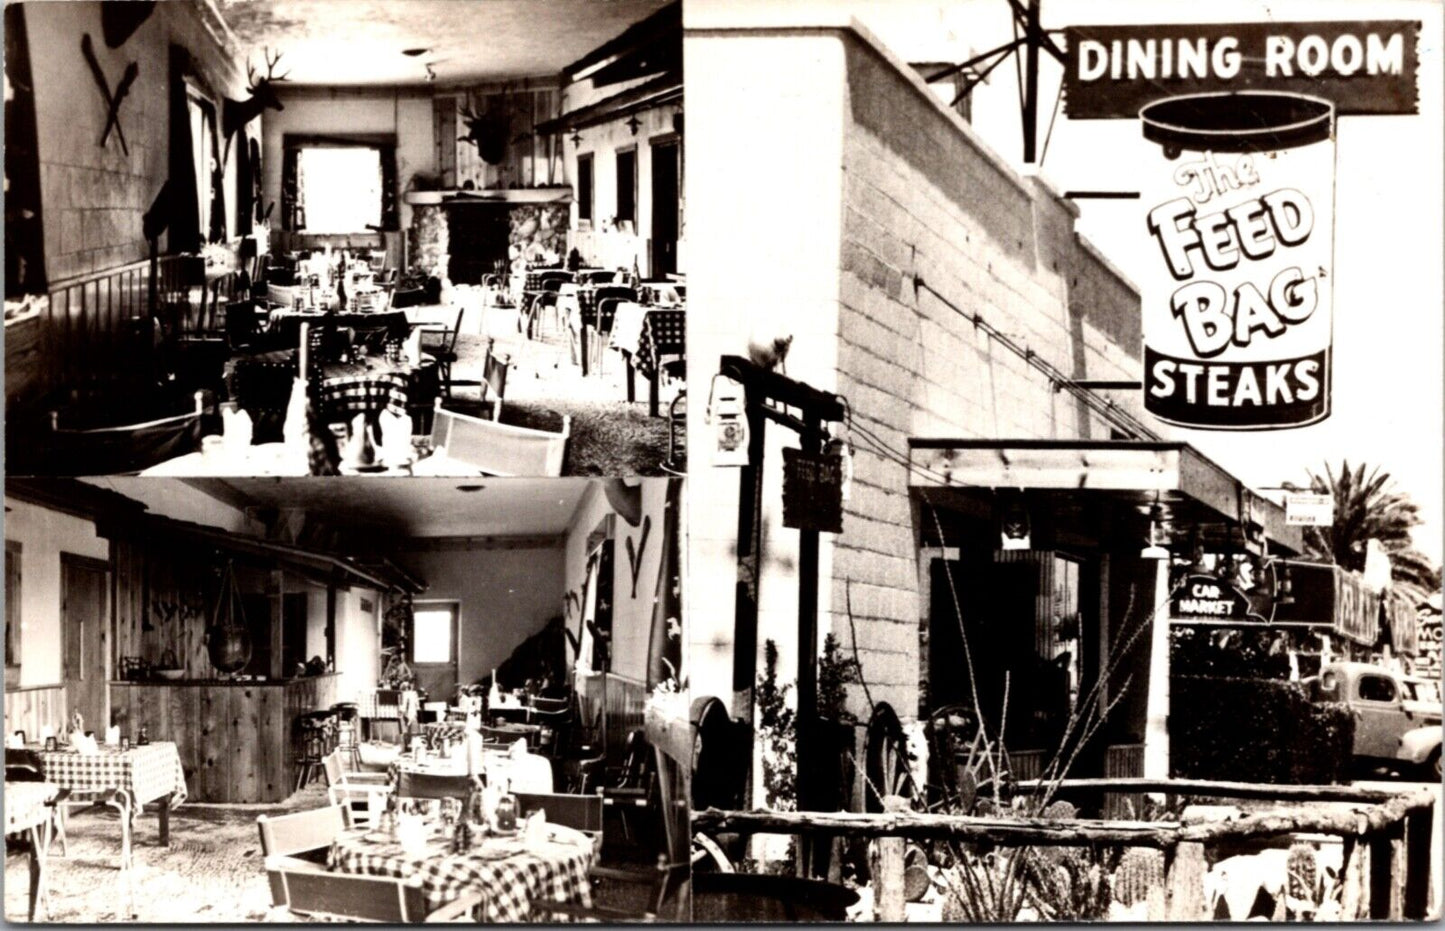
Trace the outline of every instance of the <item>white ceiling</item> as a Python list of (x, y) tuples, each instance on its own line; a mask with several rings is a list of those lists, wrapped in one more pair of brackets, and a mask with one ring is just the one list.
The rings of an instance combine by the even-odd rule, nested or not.
[[(195, 520), (191, 514), (172, 512), (169, 502), (182, 500), (184, 491), (199, 490), (232, 507), (299, 508), (333, 528), (380, 535), (372, 541), (357, 541), (363, 550), (386, 550), (387, 538), (546, 535), (559, 535), (566, 532), (590, 479), (451, 479), (374, 477), (364, 478), (264, 478), (188, 479), (183, 485), (180, 479), (136, 478), (106, 478), (104, 486), (148, 504), (152, 513)], [(461, 488), (477, 486), (482, 489), (464, 492)]]
[[(283, 54), (276, 73), (289, 72), (288, 82), (309, 85), (382, 85), (427, 83), (424, 62), (433, 62), (439, 85), (553, 75), (670, 2), (666, 0), (216, 0), (216, 5), (239, 42), (239, 51), (264, 73), (263, 46)], [(414, 58), (401, 54), (409, 47), (430, 50)]]

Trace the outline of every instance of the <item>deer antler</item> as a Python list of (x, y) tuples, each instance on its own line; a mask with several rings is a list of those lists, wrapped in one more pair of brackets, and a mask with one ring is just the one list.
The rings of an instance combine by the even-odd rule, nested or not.
[(269, 51), (269, 47), (263, 47), (263, 56), (266, 62), (267, 70), (265, 78), (258, 81), (255, 69), (248, 59), (247, 64), (248, 88), (254, 90), (263, 84), (267, 84), (276, 81), (284, 81), (289, 74), (289, 70), (280, 76), (274, 76), (274, 67), (281, 60), (282, 54), (279, 50), (273, 58)]

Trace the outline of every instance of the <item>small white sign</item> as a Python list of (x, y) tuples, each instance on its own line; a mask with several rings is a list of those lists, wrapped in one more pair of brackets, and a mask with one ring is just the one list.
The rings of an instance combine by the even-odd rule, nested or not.
[(1292, 493), (1285, 496), (1286, 524), (1297, 526), (1328, 526), (1333, 524), (1334, 516), (1334, 502), (1332, 494)]

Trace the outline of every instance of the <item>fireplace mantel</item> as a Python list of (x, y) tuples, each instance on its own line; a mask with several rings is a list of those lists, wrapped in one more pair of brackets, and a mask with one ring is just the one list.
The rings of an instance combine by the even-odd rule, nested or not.
[(404, 202), (414, 206), (431, 205), (450, 206), (493, 203), (518, 204), (570, 203), (573, 197), (573, 190), (567, 186), (538, 188), (469, 190), (411, 191), (404, 194)]

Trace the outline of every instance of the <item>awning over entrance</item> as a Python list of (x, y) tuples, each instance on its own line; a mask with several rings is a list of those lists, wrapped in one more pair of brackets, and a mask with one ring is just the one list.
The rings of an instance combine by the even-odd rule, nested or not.
[(1253, 538), (1265, 541), (1271, 555), (1297, 555), (1304, 549), (1300, 528), (1286, 525), (1283, 508), (1247, 488), (1244, 483), (1189, 445), (1181, 443), (1127, 441), (967, 439), (912, 438), (909, 443), (910, 483), (915, 488), (1018, 490), (1043, 503), (1055, 500), (1061, 505), (1099, 497), (1147, 511), (1156, 502), (1166, 512), (1171, 535), (1168, 543), (1176, 548), (1197, 541), (1207, 546)]

